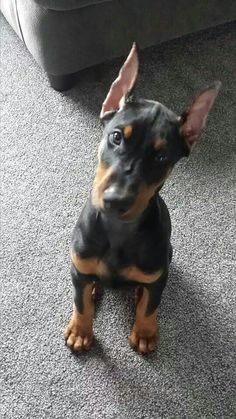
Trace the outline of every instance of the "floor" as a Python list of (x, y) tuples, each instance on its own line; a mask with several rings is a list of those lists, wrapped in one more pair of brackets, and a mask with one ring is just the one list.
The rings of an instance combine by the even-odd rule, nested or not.
[(222, 80), (223, 88), (209, 118), (207, 126), (191, 156), (179, 163), (162, 193), (172, 217), (174, 255), (168, 283), (160, 307), (161, 340), (157, 351), (145, 358), (129, 349), (128, 338), (133, 320), (133, 296), (120, 290), (106, 291), (98, 307), (95, 323), (95, 346), (90, 352), (76, 357), (64, 346), (63, 330), (71, 315), (72, 301), (68, 253), (72, 229), (92, 184), (101, 129), (98, 117), (103, 99), (122, 62), (118, 59), (102, 65), (100, 79), (95, 79), (92, 72), (84, 72), (75, 88), (65, 93), (57, 93), (50, 88), (45, 75), (5, 20), (1, 16), (1, 193), (1, 336), (0, 413), (2, 418), (150, 419), (155, 418), (235, 418), (235, 192), (235, 103), (236, 91), (234, 59), (236, 43), (235, 24), (231, 23), (181, 38), (141, 52), (140, 58), (141, 66), (139, 94), (147, 98), (158, 100), (178, 113), (182, 112), (199, 90), (214, 80)]

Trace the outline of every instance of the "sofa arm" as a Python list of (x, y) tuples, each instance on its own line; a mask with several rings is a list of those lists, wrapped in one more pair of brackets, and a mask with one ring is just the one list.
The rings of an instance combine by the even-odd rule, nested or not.
[(109, 2), (113, 0), (34, 0), (38, 5), (44, 8), (61, 11), (77, 9), (96, 4), (105, 2)]

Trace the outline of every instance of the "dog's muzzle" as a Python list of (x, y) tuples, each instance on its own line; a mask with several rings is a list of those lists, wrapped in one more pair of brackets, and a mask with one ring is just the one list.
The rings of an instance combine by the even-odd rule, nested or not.
[(105, 212), (121, 215), (127, 211), (129, 210), (129, 209), (133, 204), (135, 199), (135, 195), (132, 193), (124, 193), (124, 192), (119, 186), (115, 185), (111, 185), (105, 190), (103, 195), (104, 209)]

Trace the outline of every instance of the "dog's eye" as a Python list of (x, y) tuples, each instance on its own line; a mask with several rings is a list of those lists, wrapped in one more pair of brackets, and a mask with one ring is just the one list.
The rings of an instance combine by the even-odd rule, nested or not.
[(168, 158), (166, 154), (163, 152), (159, 152), (155, 155), (154, 160), (157, 163), (161, 162), (159, 163), (164, 163), (166, 162)]
[(116, 145), (120, 145), (122, 138), (122, 133), (119, 131), (115, 131), (109, 135), (109, 138), (112, 143)]

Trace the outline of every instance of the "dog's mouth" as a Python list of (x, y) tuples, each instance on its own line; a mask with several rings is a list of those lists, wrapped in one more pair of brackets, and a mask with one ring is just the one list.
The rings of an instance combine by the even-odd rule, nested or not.
[(122, 216), (122, 214), (125, 214), (128, 210), (128, 209), (124, 207), (116, 208), (111, 207), (109, 203), (107, 206), (106, 204), (106, 207), (101, 208), (101, 211), (105, 213), (113, 215)]
[(144, 184), (141, 184), (135, 194), (132, 193), (124, 195), (121, 193), (117, 194), (114, 188), (110, 186), (103, 191), (95, 187), (92, 192), (92, 201), (94, 206), (100, 211), (108, 216), (120, 219), (124, 221), (132, 221), (138, 218), (148, 206), (150, 200), (155, 193), (157, 185), (152, 185), (148, 187)]
[(150, 200), (155, 193), (156, 187), (154, 186), (150, 188), (146, 188), (144, 185), (140, 185), (139, 189), (135, 196), (130, 196), (119, 198), (108, 200), (104, 199), (104, 193), (103, 196), (101, 210), (106, 215), (118, 218), (126, 222), (133, 221), (138, 218), (144, 212), (148, 205)]
[(133, 207), (135, 200), (133, 197), (125, 197), (127, 198), (114, 196), (109, 196), (109, 200), (106, 194), (104, 192), (103, 199), (102, 212), (106, 213), (106, 214), (115, 216), (119, 218), (124, 216)]

